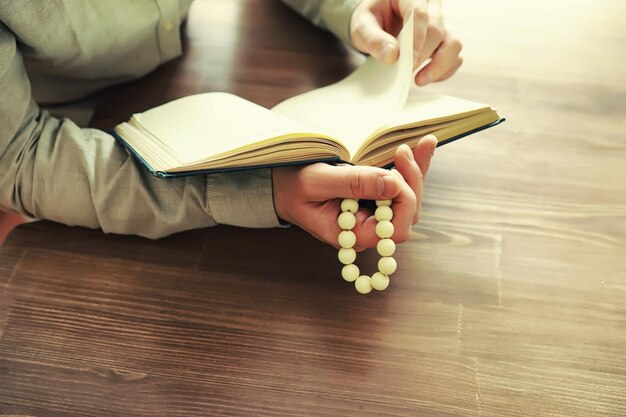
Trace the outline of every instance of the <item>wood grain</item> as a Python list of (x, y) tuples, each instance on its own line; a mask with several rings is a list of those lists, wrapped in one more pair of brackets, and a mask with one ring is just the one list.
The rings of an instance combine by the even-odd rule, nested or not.
[[(626, 97), (626, 33), (623, 28), (624, 3), (617, 0), (595, 1), (511, 2), (449, 0), (445, 3), (448, 26), (465, 41), (465, 64), (458, 76), (427, 89), (494, 104), (509, 120), (499, 127), (438, 149), (427, 179), (422, 219), (408, 242), (397, 249), (398, 269), (387, 292), (362, 297), (340, 279), (335, 251), (297, 229), (251, 230), (222, 227), (185, 233), (155, 242), (42, 222), (20, 225), (0, 250), (0, 415), (67, 416), (161, 416), (165, 415), (258, 416), (626, 416)], [(131, 114), (188, 94), (207, 91), (229, 91), (268, 107), (290, 96), (337, 80), (351, 71), (362, 58), (276, 1), (250, 0), (195, 1), (185, 32), (185, 54), (141, 80), (103, 92), (93, 125), (108, 129)], [(375, 253), (358, 257), (363, 270), (375, 269)]]

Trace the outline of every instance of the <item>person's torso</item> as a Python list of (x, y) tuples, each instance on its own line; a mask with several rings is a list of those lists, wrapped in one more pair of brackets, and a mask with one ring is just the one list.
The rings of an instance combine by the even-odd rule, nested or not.
[(76, 99), (111, 84), (143, 75), (162, 63), (180, 54), (179, 26), (190, 4), (191, 0), (62, 0), (53, 2), (37, 1), (4, 3), (0, 12), (0, 21), (13, 32), (18, 40), (18, 47), (24, 59), (36, 100), (42, 102), (57, 102)]

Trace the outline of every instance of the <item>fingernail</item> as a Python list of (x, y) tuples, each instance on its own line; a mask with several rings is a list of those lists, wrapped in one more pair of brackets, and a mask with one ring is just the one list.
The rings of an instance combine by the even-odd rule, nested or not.
[(415, 161), (414, 157), (413, 152), (409, 146), (407, 144), (405, 151), (409, 160), (411, 161)]
[(378, 192), (381, 197), (391, 197), (395, 196), (396, 192), (396, 182), (392, 175), (388, 175), (378, 177)]
[(383, 48), (381, 52), (381, 59), (383, 62), (390, 63), (390, 61), (392, 57), (393, 49), (393, 45), (390, 43), (386, 43)]
[(420, 86), (424, 86), (432, 82), (432, 75), (430, 72), (426, 72), (426, 73), (421, 75), (419, 78), (419, 84)]
[(434, 140), (431, 141), (431, 157), (434, 156), (438, 143), (437, 139), (435, 137)]

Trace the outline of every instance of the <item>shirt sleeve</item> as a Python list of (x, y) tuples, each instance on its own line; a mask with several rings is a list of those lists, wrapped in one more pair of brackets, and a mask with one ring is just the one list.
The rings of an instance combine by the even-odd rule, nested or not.
[(135, 234), (151, 238), (157, 238), (185, 230), (211, 226), (220, 223), (249, 227), (267, 227), (280, 226), (273, 207), (271, 169), (260, 169), (246, 172), (186, 177), (166, 180), (153, 177), (106, 132), (94, 129), (82, 129), (68, 119), (58, 119), (41, 110), (31, 98), (30, 85), (14, 34), (0, 22), (0, 136), (0, 209), (20, 212), (32, 217), (52, 220), (70, 225), (99, 228), (108, 233)]
[(314, 24), (330, 31), (348, 45), (351, 45), (349, 30), (350, 19), (354, 10), (362, 0), (283, 0), (283, 2), (314, 23)]

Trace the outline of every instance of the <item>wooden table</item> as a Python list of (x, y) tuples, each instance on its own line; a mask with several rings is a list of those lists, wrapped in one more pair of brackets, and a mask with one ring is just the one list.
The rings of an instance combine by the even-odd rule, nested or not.
[[(454, 79), (428, 89), (492, 103), (509, 119), (504, 125), (437, 150), (426, 186), (423, 216), (410, 241), (397, 250), (399, 269), (387, 291), (362, 297), (340, 279), (336, 252), (298, 230), (248, 230), (223, 227), (186, 233), (155, 242), (42, 222), (20, 226), (0, 250), (0, 414), (48, 416), (229, 415), (254, 416), (445, 416), (622, 416), (626, 414), (626, 63), (625, 3), (620, 0), (555, 2), (447, 1), (448, 24), (465, 40), (466, 65)], [(107, 128), (137, 112), (187, 94), (223, 89), (269, 107), (289, 96), (333, 82), (351, 71), (358, 60), (329, 35), (311, 26), (275, 0), (212, 0), (195, 2), (186, 29), (186, 54), (142, 80), (104, 92), (93, 125)], [(376, 254), (359, 256), (364, 269), (375, 268)]]

